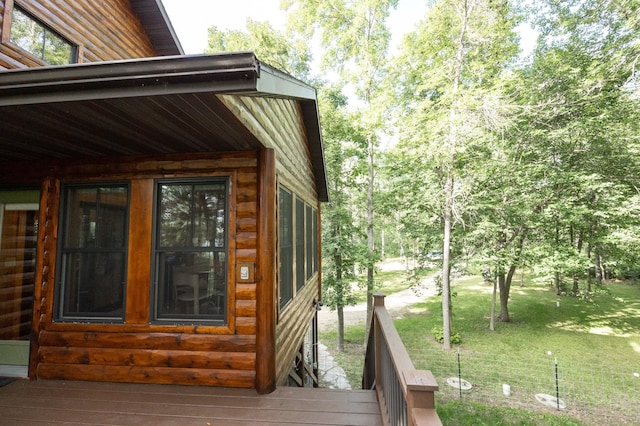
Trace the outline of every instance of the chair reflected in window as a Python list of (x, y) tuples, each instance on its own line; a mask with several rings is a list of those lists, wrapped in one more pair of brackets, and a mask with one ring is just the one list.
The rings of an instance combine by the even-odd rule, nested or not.
[(200, 273), (174, 268), (173, 281), (177, 313), (187, 313), (200, 314), (200, 305), (208, 299), (208, 281), (205, 273)]

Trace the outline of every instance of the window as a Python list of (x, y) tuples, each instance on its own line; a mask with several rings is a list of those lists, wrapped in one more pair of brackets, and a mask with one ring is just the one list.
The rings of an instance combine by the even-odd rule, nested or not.
[(113, 321), (123, 320), (124, 316), (128, 236), (128, 217), (129, 187), (125, 184), (100, 185), (63, 185), (59, 256), (56, 316), (57, 320), (75, 320), (79, 319)]
[(305, 224), (304, 219), (305, 203), (300, 199), (296, 197), (296, 231), (295, 235), (296, 253), (295, 263), (296, 275), (296, 290), (303, 288), (306, 280), (305, 275), (305, 245), (304, 234)]
[(312, 225), (312, 232), (311, 236), (312, 244), (312, 250), (310, 256), (312, 259), (312, 269), (313, 273), (318, 273), (318, 263), (319, 265), (318, 258), (318, 213), (317, 209), (313, 208), (312, 211), (312, 217), (311, 221)]
[(280, 188), (279, 195), (279, 233), (278, 237), (279, 241), (279, 280), (280, 296), (279, 305), (282, 310), (293, 298), (293, 223), (293, 198), (292, 193), (283, 188)]
[(162, 181), (157, 183), (156, 192), (156, 210), (154, 244), (154, 305), (155, 319), (186, 323), (199, 322), (212, 323), (226, 323), (227, 301), (227, 206), (228, 183), (226, 178), (213, 180), (181, 181)]
[(50, 65), (63, 65), (77, 62), (78, 48), (66, 39), (16, 4), (14, 4), (11, 15), (10, 32), (9, 41), (15, 45), (28, 52)]
[(279, 230), (278, 236), (279, 246), (279, 273), (280, 309), (284, 308), (294, 297), (296, 292), (301, 290), (317, 271), (318, 265), (317, 252), (317, 210), (296, 196), (284, 187), (280, 187), (278, 204)]
[(313, 267), (313, 246), (315, 238), (313, 238), (312, 208), (309, 204), (306, 207), (306, 220), (305, 227), (306, 231), (305, 236), (307, 250), (306, 267), (306, 279), (311, 278), (314, 272)]

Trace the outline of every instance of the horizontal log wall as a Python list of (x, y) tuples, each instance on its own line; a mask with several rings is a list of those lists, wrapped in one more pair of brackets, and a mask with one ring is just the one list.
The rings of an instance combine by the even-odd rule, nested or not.
[[(42, 196), (40, 246), (36, 296), (34, 331), (38, 337), (34, 343), (31, 372), (38, 378), (55, 379), (189, 384), (240, 387), (254, 387), (256, 358), (256, 284), (235, 282), (235, 262), (256, 262), (257, 217), (257, 152), (222, 154), (200, 154), (137, 159), (123, 159), (110, 163), (58, 163), (49, 165)], [(150, 324), (151, 246), (154, 178), (206, 176), (211, 174), (232, 176), (232, 194), (229, 205), (230, 234), (229, 239), (229, 278), (232, 282), (229, 298), (229, 326), (177, 325)], [(69, 179), (74, 181), (127, 179), (131, 181), (131, 216), (126, 318), (125, 324), (90, 324), (53, 322), (55, 259), (59, 206), (60, 182)]]
[[(149, 57), (155, 56), (155, 51), (138, 19), (134, 13), (128, 0), (18, 0), (18, 4), (34, 16), (76, 45), (81, 46), (83, 62), (92, 62)], [(0, 69), (8, 69), (41, 66), (43, 62), (9, 43), (0, 43)], [(7, 28), (3, 23), (4, 8), (11, 0), (0, 0), (0, 31)]]
[[(299, 105), (295, 100), (233, 96), (218, 96), (227, 106), (266, 147), (273, 148), (276, 154), (276, 166), (278, 183), (285, 186), (314, 207), (318, 205), (318, 199), (305, 130)], [(284, 384), (315, 312), (312, 300), (320, 298), (320, 275), (316, 273), (304, 288), (296, 293), (291, 303), (280, 312), (276, 329), (276, 380), (279, 385)]]
[(312, 301), (318, 296), (318, 284), (317, 280), (308, 281), (306, 286), (298, 292), (292, 301), (281, 314), (276, 330), (276, 376), (278, 385), (283, 385), (287, 382), (288, 376), (296, 356), (308, 329), (311, 325), (311, 321), (316, 313), (316, 309)]
[(284, 185), (313, 206), (317, 205), (317, 194), (305, 130), (300, 109), (298, 104), (295, 100), (268, 98), (248, 97), (224, 95), (219, 97), (226, 105), (266, 147), (275, 149), (276, 155), (276, 164), (279, 183)]

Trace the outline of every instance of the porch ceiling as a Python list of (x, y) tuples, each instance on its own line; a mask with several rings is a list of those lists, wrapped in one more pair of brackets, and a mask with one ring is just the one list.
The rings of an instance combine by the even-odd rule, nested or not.
[(176, 56), (16, 70), (0, 72), (0, 163), (38, 160), (98, 158), (113, 156), (253, 150), (263, 145), (259, 135), (252, 134), (242, 120), (234, 115), (218, 98), (219, 94), (293, 99), (299, 102), (320, 201), (328, 201), (328, 193), (316, 93), (314, 88), (257, 60), (253, 52), (235, 52), (210, 55)]
[(218, 99), (214, 93), (188, 93), (101, 99), (0, 106), (0, 162), (40, 159), (99, 157), (127, 155), (146, 155), (174, 153), (250, 150), (257, 149), (261, 144), (246, 128)]

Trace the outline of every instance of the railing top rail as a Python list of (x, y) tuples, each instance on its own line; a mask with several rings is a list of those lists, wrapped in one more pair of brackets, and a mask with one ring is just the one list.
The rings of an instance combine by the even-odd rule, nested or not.
[(403, 392), (406, 396), (407, 391), (416, 389), (437, 391), (439, 387), (434, 377), (430, 371), (422, 370), (416, 370), (406, 349), (399, 335), (391, 317), (384, 304), (384, 294), (375, 293), (374, 296), (374, 321), (377, 321), (387, 343), (392, 360), (398, 376), (402, 381)]

